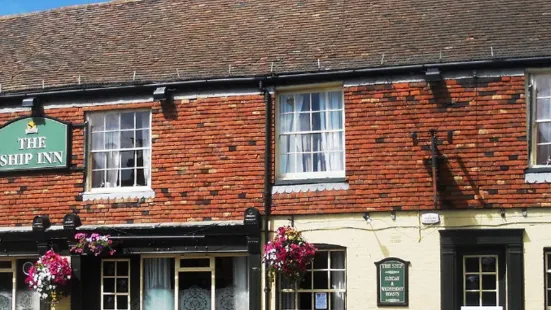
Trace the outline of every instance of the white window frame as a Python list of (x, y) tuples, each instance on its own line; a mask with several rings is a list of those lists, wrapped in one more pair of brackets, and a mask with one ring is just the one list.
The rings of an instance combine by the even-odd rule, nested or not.
[[(498, 307), (500, 298), (499, 291), (499, 259), (498, 255), (491, 255), (477, 254), (475, 255), (463, 255), (462, 263), (463, 265), (462, 275), (463, 279), (463, 286), (462, 290), (463, 298), (463, 304), (466, 305), (466, 300), (467, 292), (479, 292), (479, 306), (469, 306), (472, 307)], [(496, 306), (482, 306), (482, 300), (483, 292), (496, 292)], [(494, 258), (496, 263), (496, 270), (491, 272), (486, 272), (482, 271), (482, 258), (486, 258), (489, 257)], [(478, 290), (466, 290), (466, 280), (468, 275), (479, 275), (479, 286)], [(495, 275), (496, 281), (495, 289), (491, 290), (483, 289), (482, 283), (483, 279), (482, 275)], [(479, 272), (466, 272), (466, 258), (477, 258), (479, 265)]]
[[(92, 148), (92, 133), (91, 128), (88, 133), (87, 142), (87, 146), (88, 165), (87, 169), (86, 192), (92, 194), (112, 194), (134, 192), (143, 192), (147, 195), (152, 189), (151, 183), (152, 177), (152, 158), (153, 154), (152, 137), (153, 126), (152, 125), (152, 111), (149, 109), (124, 109), (122, 110), (94, 111), (89, 111), (86, 115), (87, 121), (93, 115), (102, 114), (104, 117), (110, 114), (119, 114), (133, 112), (131, 113), (148, 112), (149, 114), (149, 146), (151, 160), (147, 165), (149, 165), (149, 176), (146, 182), (147, 186), (132, 186), (120, 187), (98, 188), (92, 188), (93, 181), (92, 164), (91, 165), (93, 151)], [(148, 149), (143, 147), (142, 148), (120, 149), (118, 151), (142, 150)], [(118, 150), (114, 149), (109, 151), (116, 151)], [(144, 169), (145, 167), (146, 163), (144, 163)]]
[[(314, 269), (314, 262), (308, 267), (307, 271), (312, 271), (312, 277), (311, 282), (313, 286), (313, 280), (314, 271), (328, 271), (328, 289), (287, 289), (281, 288), (281, 281), (278, 281), (278, 290), (277, 294), (279, 309), (281, 309), (282, 301), (282, 293), (295, 293), (294, 298), (295, 310), (310, 310), (308, 309), (299, 309), (298, 300), (298, 295), (301, 293), (312, 293), (312, 304), (315, 308), (315, 293), (326, 293), (330, 295), (332, 293), (341, 293), (345, 294), (344, 302), (346, 310), (347, 304), (347, 288), (348, 284), (347, 277), (347, 256), (346, 249), (325, 249), (321, 250), (318, 250), (318, 252), (328, 252), (328, 265), (328, 269)], [(346, 283), (346, 287), (343, 289), (332, 289), (330, 283), (331, 285), (331, 271), (344, 271), (344, 282)], [(344, 269), (339, 269), (331, 268), (331, 252), (343, 252), (345, 256), (344, 259)], [(331, 307), (331, 303), (328, 298), (327, 303), (327, 310), (333, 310)]]
[(0, 262), (11, 262), (11, 268), (0, 268), (0, 273), (11, 273), (12, 275), (12, 309), (17, 309), (17, 284), (18, 286), (17, 277), (17, 260), (35, 260), (39, 258), (35, 257), (28, 257), (22, 256), (24, 257), (19, 257), (11, 259), (1, 258), (0, 257)]
[[(215, 310), (216, 305), (215, 301), (216, 295), (216, 267), (215, 262), (216, 258), (225, 257), (246, 257), (249, 255), (245, 253), (217, 253), (215, 254), (208, 254), (200, 255), (202, 254), (184, 255), (155, 255), (151, 254), (141, 255), (140, 260), (140, 310), (143, 310), (144, 306), (144, 259), (157, 259), (161, 258), (174, 259), (174, 278), (175, 282), (174, 285), (175, 289), (174, 300), (175, 302), (174, 309), (179, 309), (179, 272), (210, 272), (211, 276), (211, 310)], [(209, 259), (210, 261), (208, 267), (180, 267), (180, 260), (184, 259), (186, 260), (197, 259)], [(174, 310), (172, 309), (162, 309), (165, 310)]]
[[(538, 123), (551, 123), (551, 119), (537, 120), (537, 99), (551, 99), (551, 96), (537, 97), (537, 89), (536, 76), (547, 75), (551, 77), (551, 71), (545, 70), (546, 71), (538, 70), (531, 70), (528, 76), (529, 83), (527, 86), (528, 102), (530, 109), (530, 114), (528, 119), (529, 123), (528, 125), (531, 133), (530, 138), (529, 152), (530, 156), (529, 161), (529, 166), (532, 168), (551, 168), (551, 162), (547, 165), (537, 165), (537, 155), (538, 145), (537, 141), (538, 133)], [(550, 145), (551, 143), (545, 143)], [(549, 87), (551, 88), (551, 84)]]
[[(114, 310), (120, 309), (117, 306), (117, 296), (127, 296), (127, 307), (125, 310), (131, 310), (131, 264), (130, 259), (102, 259), (101, 262), (101, 310), (104, 310), (104, 296), (114, 296)], [(128, 282), (128, 292), (117, 292), (117, 279), (121, 278), (125, 278)], [(112, 276), (104, 276), (104, 262), (114, 262), (115, 266), (114, 275)], [(104, 279), (106, 278), (114, 279), (114, 288), (115, 292), (104, 292)], [(119, 276), (117, 273), (118, 266), (118, 262), (127, 262), (128, 267), (127, 276)]]
[[(342, 86), (326, 85), (321, 85), (311, 86), (291, 87), (282, 88), (276, 92), (275, 117), (275, 155), (276, 181), (288, 181), (307, 180), (311, 179), (316, 180), (343, 178), (346, 176), (346, 123), (345, 125), (346, 104), (344, 98), (344, 90)], [(342, 96), (342, 130), (343, 136), (342, 140), (343, 146), (343, 171), (337, 171), (312, 172), (292, 173), (281, 173), (280, 145), (280, 125), (281, 127), (280, 113), (281, 99), (282, 95), (300, 94), (309, 93), (323, 93), (327, 94), (336, 91), (340, 92)], [(300, 132), (303, 133), (318, 133), (334, 131), (336, 130), (326, 130), (324, 131), (318, 131)]]
[(549, 300), (549, 292), (551, 292), (551, 287), (549, 286), (549, 282), (551, 279), (551, 251), (547, 251), (544, 253), (545, 257), (545, 274), (544, 278), (545, 286), (545, 309), (550, 310), (551, 310), (551, 300)]

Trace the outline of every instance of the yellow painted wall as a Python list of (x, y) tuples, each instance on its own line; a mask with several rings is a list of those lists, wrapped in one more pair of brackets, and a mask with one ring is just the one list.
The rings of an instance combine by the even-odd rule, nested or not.
[[(361, 310), (378, 309), (377, 304), (376, 269), (375, 262), (390, 256), (397, 257), (411, 262), (409, 270), (409, 309), (424, 310), (440, 310), (440, 243), (439, 230), (448, 229), (502, 229), (525, 228), (524, 246), (525, 278), (525, 309), (542, 309), (544, 302), (544, 264), (543, 257), (544, 247), (551, 247), (551, 209), (529, 209), (527, 217), (523, 217), (520, 210), (507, 210), (505, 218), (501, 217), (499, 210), (483, 210), (441, 211), (441, 224), (430, 226), (420, 224), (418, 212), (397, 212), (397, 220), (392, 220), (389, 212), (370, 213), (371, 222), (366, 222), (360, 214), (312, 216), (295, 216), (295, 226), (309, 242), (334, 244), (347, 247), (347, 310)], [(270, 230), (290, 223), (288, 217), (272, 219)], [(272, 309), (275, 309), (275, 291), (272, 290)], [(384, 307), (384, 309), (404, 309), (404, 307), (394, 308)]]

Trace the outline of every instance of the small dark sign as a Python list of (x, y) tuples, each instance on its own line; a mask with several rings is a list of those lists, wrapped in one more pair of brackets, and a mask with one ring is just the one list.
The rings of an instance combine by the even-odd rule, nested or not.
[(390, 257), (375, 263), (377, 267), (378, 306), (408, 306), (408, 272), (409, 262), (402, 260), (402, 259)]

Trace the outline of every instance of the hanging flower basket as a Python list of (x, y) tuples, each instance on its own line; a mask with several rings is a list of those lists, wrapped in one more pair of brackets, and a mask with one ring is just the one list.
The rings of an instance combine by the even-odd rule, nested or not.
[(69, 250), (71, 252), (77, 254), (93, 254), (94, 256), (98, 256), (104, 253), (108, 255), (114, 255), (116, 251), (112, 246), (112, 242), (109, 235), (102, 235), (95, 233), (88, 235), (84, 233), (77, 233), (74, 238), (79, 242)]
[(314, 257), (316, 249), (313, 245), (305, 241), (301, 234), (294, 228), (287, 226), (278, 228), (272, 241), (268, 242), (264, 248), (264, 255), (263, 259), (266, 264), (269, 271), (270, 283), (274, 280), (276, 274), (285, 278), (295, 284), (296, 284), (302, 279), (307, 267), (312, 261)]
[(64, 297), (69, 295), (68, 289), (68, 285), (71, 278), (72, 270), (67, 258), (63, 257), (51, 250), (42, 255), (38, 260), (29, 270), (29, 272), (25, 282), (30, 288), (39, 293), (41, 300), (42, 300), (51, 304), (56, 304)]

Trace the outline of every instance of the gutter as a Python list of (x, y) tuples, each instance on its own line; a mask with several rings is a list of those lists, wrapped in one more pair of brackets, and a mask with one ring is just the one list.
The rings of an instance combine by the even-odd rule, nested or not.
[(390, 66), (384, 67), (373, 67), (327, 71), (307, 71), (294, 73), (272, 74), (244, 77), (218, 78), (150, 83), (112, 86), (96, 86), (92, 87), (83, 86), (76, 88), (67, 88), (45, 91), (16, 92), (12, 93), (0, 94), (0, 100), (5, 99), (22, 99), (28, 97), (42, 97), (64, 95), (74, 95), (91, 94), (108, 91), (133, 91), (159, 87), (194, 87), (210, 85), (230, 85), (238, 83), (257, 83), (263, 80), (265, 88), (269, 84), (281, 83), (312, 79), (320, 79), (356, 77), (364, 75), (376, 75), (393, 74), (407, 72), (423, 72), (430, 68), (437, 68), (446, 71), (481, 68), (488, 67), (518, 67), (551, 65), (551, 56), (543, 56), (541, 57), (510, 58), (483, 60), (442, 63), (433, 63), (417, 65)]

